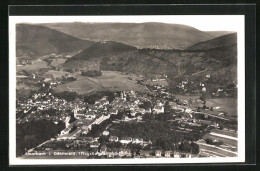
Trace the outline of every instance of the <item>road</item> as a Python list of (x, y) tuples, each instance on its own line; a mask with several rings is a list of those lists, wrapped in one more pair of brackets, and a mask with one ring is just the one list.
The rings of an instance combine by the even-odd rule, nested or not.
[(72, 91), (70, 87), (69, 88), (69, 84), (68, 82), (67, 87), (70, 91)]
[(202, 114), (207, 115), (220, 119), (228, 121), (229, 121), (231, 120), (221, 117), (219, 117), (215, 115), (207, 113), (201, 112), (193, 112), (196, 114)]

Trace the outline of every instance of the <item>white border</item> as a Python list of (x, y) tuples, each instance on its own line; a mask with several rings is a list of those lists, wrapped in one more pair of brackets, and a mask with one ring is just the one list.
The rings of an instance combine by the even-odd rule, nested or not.
[[(190, 15), (180, 16), (172, 15), (168, 16), (157, 15), (155, 16), (10, 16), (9, 19), (9, 165), (59, 165), (92, 164), (160, 164), (170, 164), (193, 163), (217, 163), (240, 162), (245, 162), (245, 40), (244, 19), (244, 15), (206, 15), (200, 16)], [(22, 159), (16, 158), (16, 80), (16, 37), (15, 39), (16, 32), (15, 28), (16, 23), (37, 23), (60, 22), (69, 22), (78, 21), (87, 22), (100, 21), (101, 17), (104, 20), (116, 22), (155, 22), (166, 21), (179, 24), (185, 24), (177, 21), (186, 21), (186, 24), (191, 23), (202, 21), (201, 25), (209, 25), (204, 23), (207, 21), (222, 21), (222, 29), (228, 31), (237, 31), (238, 53), (238, 63), (237, 67), (238, 79), (238, 157), (201, 158), (175, 158), (129, 159)], [(210, 28), (203, 27), (206, 29), (199, 29), (208, 31)], [(176, 19), (178, 18), (183, 18), (180, 20)], [(190, 24), (190, 26), (196, 27), (194, 26)]]

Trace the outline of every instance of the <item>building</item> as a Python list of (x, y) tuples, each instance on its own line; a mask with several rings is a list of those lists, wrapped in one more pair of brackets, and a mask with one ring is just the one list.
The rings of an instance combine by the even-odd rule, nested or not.
[(121, 137), (123, 138), (119, 141), (123, 144), (127, 144), (132, 142), (132, 138), (130, 137)]
[(153, 113), (155, 114), (164, 113), (164, 106), (161, 106), (157, 105), (159, 106), (156, 105), (153, 109)]
[(120, 94), (120, 98), (124, 100), (125, 101), (126, 100), (126, 96), (125, 91), (122, 91)]
[(76, 104), (74, 110), (73, 109), (74, 115), (74, 117), (77, 119), (81, 119), (79, 118), (84, 117), (87, 115), (84, 113), (78, 113), (79, 109), (78, 104)]
[(119, 140), (117, 136), (110, 136), (109, 139), (109, 141), (116, 142), (120, 141)]
[(179, 152), (174, 152), (173, 155), (174, 158), (180, 158), (181, 156)]
[(60, 135), (70, 134), (69, 133), (69, 132), (72, 128), (72, 126), (68, 126), (68, 127), (61, 131)]
[(103, 131), (103, 135), (105, 136), (109, 135), (109, 131)]
[(143, 139), (141, 138), (133, 138), (132, 143), (139, 144), (143, 144)]
[(206, 76), (206, 78), (210, 78), (210, 74), (206, 74), (205, 78)]
[(165, 157), (169, 158), (170, 157), (172, 156), (172, 151), (165, 151)]
[(93, 148), (98, 148), (100, 144), (101, 143), (95, 142), (91, 143), (90, 142), (90, 147)]
[(139, 150), (141, 151), (139, 152), (141, 157), (145, 158), (150, 157), (151, 153), (150, 155), (150, 151)]
[(96, 120), (92, 123), (95, 124), (99, 124), (105, 120), (109, 118), (110, 117), (107, 117), (102, 114), (102, 115), (96, 117)]
[(85, 118), (88, 119), (95, 119), (96, 117), (96, 115), (94, 111), (86, 111)]
[(156, 158), (157, 157), (161, 157), (161, 150), (156, 150), (155, 153)]
[(118, 114), (118, 110), (116, 109), (110, 109), (109, 112), (111, 115), (117, 115)]

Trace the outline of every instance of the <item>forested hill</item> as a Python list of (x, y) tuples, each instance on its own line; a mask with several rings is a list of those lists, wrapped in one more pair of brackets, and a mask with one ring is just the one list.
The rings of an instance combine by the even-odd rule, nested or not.
[(61, 32), (56, 30), (51, 29), (43, 26), (32, 25), (26, 24), (17, 24), (16, 27), (16, 52), (17, 52), (16, 56), (18, 57), (22, 56), (33, 57), (51, 54), (52, 53), (61, 54), (59, 53), (73, 52), (85, 49), (86, 48), (93, 44), (93, 42), (87, 40), (83, 40)]
[(74, 36), (83, 39), (97, 41), (107, 40), (108, 41), (114, 41), (127, 44), (139, 48), (145, 48), (168, 49), (184, 49), (194, 44), (202, 41), (209, 40), (218, 36), (225, 34), (227, 32), (208, 32), (202, 31), (190, 26), (186, 25), (175, 24), (159, 23), (152, 22), (144, 23), (90, 23), (77, 22), (73, 23), (54, 23), (40, 24), (42, 25)]
[[(113, 42), (100, 43), (95, 44), (67, 60), (63, 66), (65, 70), (75, 71), (84, 70), (102, 70), (117, 71), (136, 74), (140, 74), (149, 77), (166, 74), (171, 81), (178, 77), (187, 76), (191, 76), (195, 79), (206, 75), (207, 74), (217, 74), (219, 78), (228, 78), (228, 83), (236, 82), (236, 73), (237, 49), (237, 45), (228, 45), (226, 46), (203, 50), (177, 50), (139, 49), (119, 43)], [(231, 71), (228, 73), (224, 72), (227, 70)]]
[(229, 34), (222, 36), (209, 40), (198, 43), (187, 48), (189, 50), (204, 50), (211, 49), (215, 48), (224, 47), (235, 45), (237, 44), (237, 33), (233, 33)]
[(72, 59), (81, 59), (86, 60), (92, 58), (98, 57), (105, 56), (113, 55), (126, 52), (137, 50), (137, 48), (132, 46), (127, 45), (125, 44), (112, 41), (100, 41), (87, 48), (78, 54), (73, 57)]

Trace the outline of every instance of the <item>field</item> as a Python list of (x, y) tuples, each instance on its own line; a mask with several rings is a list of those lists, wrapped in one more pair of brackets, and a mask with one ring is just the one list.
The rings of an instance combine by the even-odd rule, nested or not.
[(224, 130), (215, 129), (211, 131), (214, 133), (216, 133), (225, 135), (235, 137), (237, 137), (237, 132), (226, 131)]
[(25, 85), (26, 84), (16, 84), (16, 90), (25, 89), (26, 90), (30, 90), (37, 91), (41, 88), (38, 87)]
[(33, 64), (27, 64), (23, 66), (18, 66), (16, 67), (17, 71), (26, 70), (34, 70), (44, 68), (48, 68), (47, 64), (45, 63), (47, 62), (45, 62), (40, 59), (34, 61), (33, 62), (32, 60)]
[(152, 85), (150, 86), (157, 85), (161, 85), (168, 86), (168, 82), (165, 80), (156, 81), (146, 80), (147, 81), (143, 81), (141, 82), (145, 85)]
[(200, 98), (200, 95), (178, 95), (174, 94), (175, 98), (185, 100), (189, 101), (187, 100), (191, 99), (193, 101)]
[(237, 99), (233, 98), (217, 98), (215, 99), (207, 99), (206, 106), (211, 107), (221, 107), (218, 109), (213, 110), (215, 111), (219, 111), (219, 112), (223, 111), (227, 112), (227, 115), (230, 116), (237, 116)]
[(67, 74), (69, 76), (74, 75), (70, 73), (65, 71), (61, 71), (49, 70), (50, 71), (46, 72), (46, 74), (50, 74), (53, 75), (54, 78), (59, 77), (65, 76)]
[[(210, 108), (213, 107), (214, 109), (215, 110), (209, 112), (212, 114), (217, 115), (222, 112), (226, 112), (227, 116), (230, 117), (230, 116), (232, 117), (237, 116), (237, 99), (235, 98), (217, 98), (213, 99), (207, 99), (206, 102), (206, 106)], [(178, 95), (174, 95), (175, 97), (181, 99), (186, 100), (188, 101), (190, 97), (192, 100), (193, 101), (192, 106), (196, 108), (199, 107), (203, 107), (203, 105), (201, 102), (197, 102), (193, 100), (199, 99), (200, 96), (198, 95), (190, 96)], [(216, 110), (215, 107), (218, 107)]]
[(65, 58), (55, 58), (57, 59), (53, 59), (51, 63), (51, 66), (55, 66), (55, 67), (63, 64), (67, 59)]
[(76, 76), (77, 80), (73, 82), (71, 82), (65, 85), (61, 85), (56, 88), (55, 87), (55, 91), (60, 91), (58, 92), (65, 91), (74, 91), (80, 94), (86, 94), (95, 91), (109, 90), (112, 91), (128, 90), (141, 91), (148, 91), (146, 88), (141, 85), (137, 84), (136, 80), (141, 78), (134, 75), (124, 75), (121, 73), (114, 71), (102, 71), (103, 76), (92, 78), (79, 75)]

